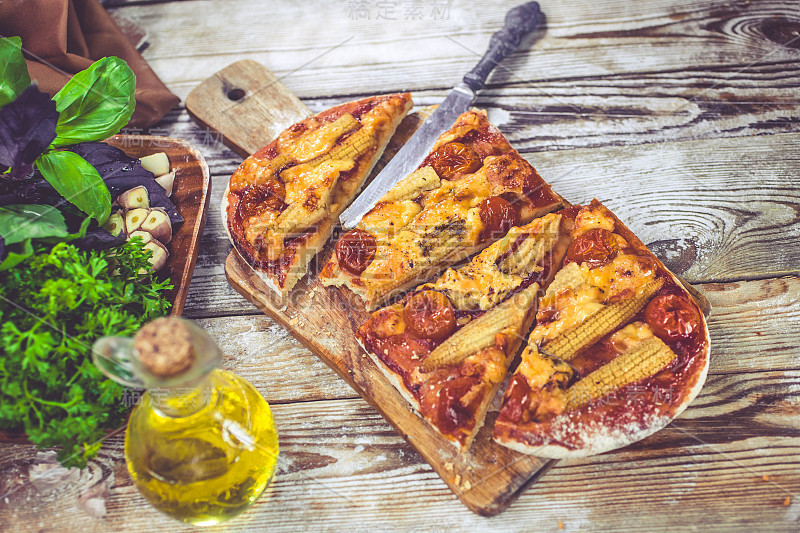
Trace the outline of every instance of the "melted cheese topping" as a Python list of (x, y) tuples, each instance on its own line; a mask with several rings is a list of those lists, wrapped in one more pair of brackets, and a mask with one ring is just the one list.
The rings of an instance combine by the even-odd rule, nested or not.
[[(558, 272), (540, 302), (539, 309), (546, 309), (548, 313), (555, 313), (555, 321), (537, 324), (530, 336), (531, 341), (539, 345), (543, 341), (553, 339), (560, 333), (583, 322), (590, 316), (603, 308), (605, 303), (616, 298), (635, 293), (656, 275), (656, 263), (652, 258), (628, 253), (620, 251), (611, 263), (591, 269), (588, 264), (569, 263)], [(592, 229), (600, 228), (612, 231), (616, 225), (612, 214), (603, 205), (593, 208), (585, 207), (577, 214), (573, 234), (574, 238)], [(623, 237), (615, 234), (621, 247), (628, 246)]]
[(323, 122), (319, 119), (314, 118), (303, 133), (298, 136), (292, 133), (291, 128), (280, 135), (278, 139), (278, 148), (280, 153), (290, 157), (296, 162), (301, 163), (306, 162), (321, 156), (329, 151), (342, 136), (358, 128), (360, 123), (351, 114), (346, 113), (333, 122)]
[(592, 229), (604, 229), (613, 232), (615, 227), (615, 222), (609, 210), (603, 206), (591, 209), (585, 208), (580, 210), (576, 218), (574, 232), (574, 238)]
[(627, 293), (634, 294), (656, 275), (655, 262), (648, 257), (619, 253), (611, 263), (600, 267), (591, 268), (586, 264), (578, 265), (572, 263), (557, 273), (554, 279), (540, 303), (540, 309), (548, 309), (555, 312), (556, 319), (551, 322), (537, 325), (530, 337), (537, 343), (555, 338), (559, 333), (584, 322), (588, 317), (603, 308), (605, 303)]
[[(385, 195), (380, 204), (362, 219), (359, 227), (376, 235), (377, 245), (376, 258), (360, 276), (368, 291), (376, 291), (385, 286), (388, 279), (400, 285), (410, 273), (440, 262), (442, 258), (461, 248), (474, 246), (479, 242), (484, 225), (480, 217), (480, 205), (483, 200), (497, 192), (490, 182), (487, 168), (493, 157), (487, 157), (483, 166), (475, 173), (454, 181), (439, 179), (432, 167), (424, 167), (402, 181)], [(469, 254), (469, 248), (464, 248), (465, 253)], [(387, 199), (395, 202), (382, 203)], [(405, 199), (395, 205), (399, 199)]]
[(489, 246), (463, 267), (458, 269), (448, 269), (435, 283), (424, 286), (444, 292), (456, 308), (463, 310), (470, 309), (489, 309), (504, 299), (507, 294), (521, 284), (525, 276), (542, 269), (538, 264), (552, 247), (559, 234), (560, 215), (550, 214), (521, 227), (513, 227), (505, 237)]
[(618, 353), (622, 354), (627, 352), (640, 342), (654, 336), (654, 334), (648, 325), (644, 322), (636, 321), (624, 327), (613, 334), (609, 339), (610, 343)]

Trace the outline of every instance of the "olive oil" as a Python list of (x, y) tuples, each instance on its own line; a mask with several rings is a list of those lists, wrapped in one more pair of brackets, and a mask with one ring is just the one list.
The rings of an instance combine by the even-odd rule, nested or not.
[(255, 501), (268, 484), (274, 472), (278, 453), (278, 440), (269, 406), (257, 391), (246, 381), (226, 371), (214, 369), (196, 389), (171, 391), (149, 390), (142, 398), (143, 402), (132, 411), (126, 434), (125, 453), (128, 468), (135, 485), (150, 503), (159, 510), (178, 519), (200, 525), (212, 525), (241, 513)]
[(221, 351), (203, 330), (186, 320), (170, 317), (158, 319), (144, 326), (133, 339), (122, 337), (103, 337), (95, 343), (92, 354), (96, 366), (107, 376), (124, 385), (147, 389), (140, 402), (132, 411), (125, 436), (125, 457), (132, 480), (143, 496), (158, 510), (177, 519), (197, 525), (213, 525), (233, 517), (247, 509), (263, 492), (275, 472), (279, 450), (278, 438), (269, 405), (251, 384), (232, 373), (217, 368), (221, 360)]

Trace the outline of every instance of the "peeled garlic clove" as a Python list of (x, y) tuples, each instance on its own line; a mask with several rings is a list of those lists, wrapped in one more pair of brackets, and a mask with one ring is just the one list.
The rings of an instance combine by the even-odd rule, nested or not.
[(146, 156), (140, 159), (143, 168), (151, 172), (156, 176), (160, 176), (166, 174), (170, 171), (170, 164), (167, 155), (163, 152), (156, 153)]
[(155, 178), (156, 182), (165, 190), (168, 197), (172, 195), (175, 176), (175, 170)]

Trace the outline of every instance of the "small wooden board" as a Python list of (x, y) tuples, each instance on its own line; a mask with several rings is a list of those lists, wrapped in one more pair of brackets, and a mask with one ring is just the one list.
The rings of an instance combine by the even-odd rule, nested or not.
[[(360, 300), (345, 288), (325, 288), (317, 281), (317, 270), (333, 252), (332, 239), (310, 267), (309, 273), (284, 301), (266, 286), (234, 250), (224, 263), (227, 279), (234, 288), (272, 319), (286, 328), (301, 342), (335, 371), (385, 418), (420, 454), (442, 478), (461, 501), (474, 512), (488, 517), (501, 512), (531, 483), (544, 473), (554, 462), (521, 454), (498, 445), (491, 440), (491, 431), (497, 411), (491, 412), (470, 449), (461, 453), (419, 417), (362, 350), (353, 333), (369, 316)], [(202, 83), (189, 94), (186, 103), (191, 114), (203, 124), (218, 131), (225, 137), (225, 144), (244, 156), (264, 146), (288, 126), (310, 115), (310, 111), (298, 100), (264, 67), (252, 61), (240, 61), (227, 67)], [(409, 115), (402, 123), (373, 174), (377, 173), (388, 158), (400, 148), (430, 113), (430, 107)]]
[(110, 137), (105, 142), (122, 150), (131, 157), (139, 158), (162, 151), (168, 156), (171, 167), (175, 172), (175, 181), (171, 198), (184, 221), (182, 225), (176, 229), (168, 246), (170, 253), (163, 273), (171, 279), (173, 287), (165, 296), (172, 302), (171, 315), (180, 317), (186, 300), (198, 253), (210, 196), (210, 180), (208, 167), (201, 153), (191, 144), (181, 139), (148, 135), (122, 135)]

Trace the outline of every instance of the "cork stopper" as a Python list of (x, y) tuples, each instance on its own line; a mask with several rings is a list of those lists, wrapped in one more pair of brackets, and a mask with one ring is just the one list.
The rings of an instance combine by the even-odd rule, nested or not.
[(184, 322), (175, 317), (165, 317), (154, 320), (142, 327), (134, 337), (134, 348), (138, 353), (140, 362), (151, 374), (163, 378), (176, 377), (190, 368), (195, 360), (195, 355), (190, 332)]

